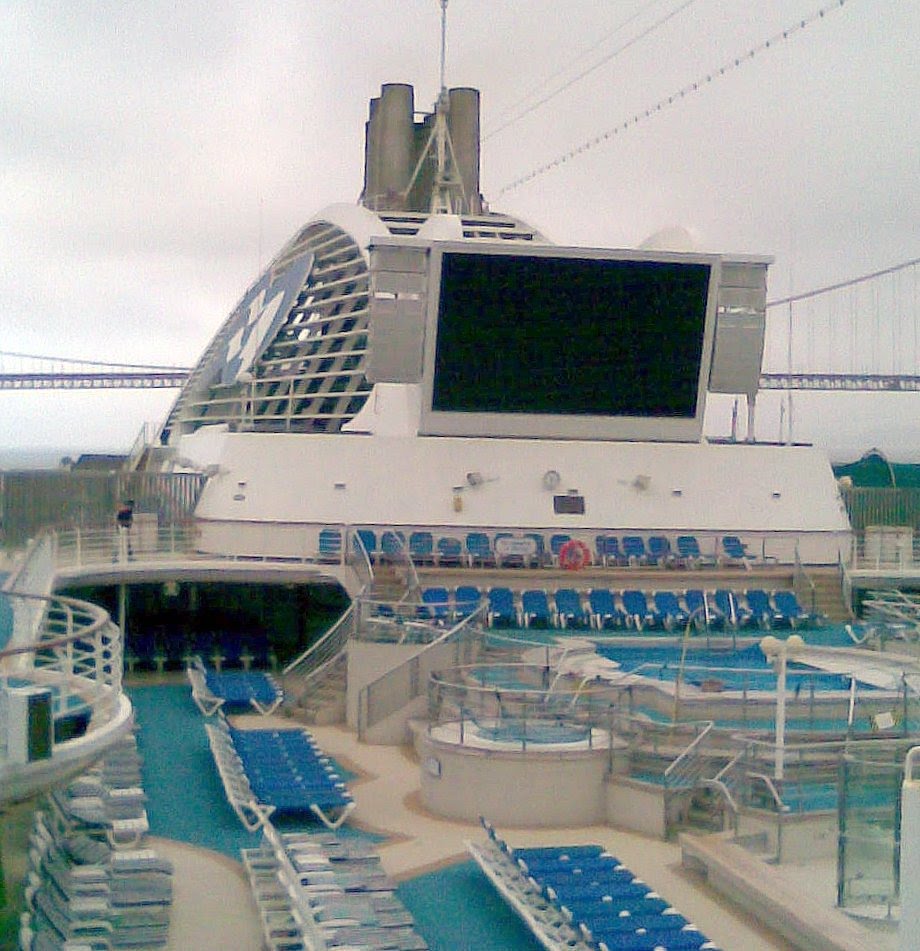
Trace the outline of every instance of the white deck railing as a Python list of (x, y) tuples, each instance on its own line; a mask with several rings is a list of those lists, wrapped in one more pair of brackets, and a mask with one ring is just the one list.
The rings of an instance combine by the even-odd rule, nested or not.
[[(85, 768), (131, 727), (132, 707), (122, 691), (122, 645), (120, 632), (103, 608), (76, 599), (6, 591), (14, 607), (14, 624), (25, 619), (30, 627), (24, 631), (15, 629), (9, 645), (0, 652), (0, 684), (4, 693), (10, 688), (29, 686), (50, 688), (52, 699), (53, 729), (58, 738), (34, 759), (9, 745), (12, 724), (9, 704), (3, 703), (0, 724), (0, 802), (17, 799), (42, 790)], [(32, 633), (32, 623), (37, 618), (37, 629)]]

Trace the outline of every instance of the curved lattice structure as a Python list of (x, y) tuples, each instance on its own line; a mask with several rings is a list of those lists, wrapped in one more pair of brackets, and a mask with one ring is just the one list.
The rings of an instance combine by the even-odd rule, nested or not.
[[(245, 295), (216, 335), (188, 379), (164, 428), (164, 443), (173, 435), (190, 433), (204, 425), (226, 423), (231, 429), (265, 432), (338, 432), (363, 406), (372, 388), (365, 376), (368, 347), (368, 290), (367, 235), (360, 237), (322, 216), (304, 226)], [(510, 216), (486, 213), (455, 218), (462, 240), (543, 242), (541, 235)], [(364, 222), (379, 233), (406, 236), (424, 235), (430, 214), (412, 212), (382, 213), (378, 216), (364, 211)], [(277, 312), (271, 308), (281, 298)]]

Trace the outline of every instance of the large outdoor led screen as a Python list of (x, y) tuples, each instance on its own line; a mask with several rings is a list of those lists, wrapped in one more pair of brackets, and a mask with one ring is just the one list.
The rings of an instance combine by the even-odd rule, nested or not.
[[(431, 273), (437, 281), (435, 340), (426, 347), (426, 363), (430, 369), (429, 431), (589, 437), (698, 439), (705, 388), (702, 383), (713, 262), (698, 255), (692, 260), (599, 256), (443, 251), (437, 256), (440, 266)], [(476, 414), (475, 426), (465, 427), (462, 414)]]

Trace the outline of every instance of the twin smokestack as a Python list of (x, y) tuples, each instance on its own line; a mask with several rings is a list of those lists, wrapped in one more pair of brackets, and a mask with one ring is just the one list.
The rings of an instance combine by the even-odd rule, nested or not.
[[(420, 122), (415, 120), (413, 86), (406, 84), (387, 84), (382, 86), (380, 98), (371, 99), (366, 127), (364, 190), (360, 201), (373, 211), (406, 211), (426, 213), (430, 210), (437, 165), (436, 150), (431, 139), (437, 113), (425, 114)], [(455, 193), (460, 212), (468, 214), (482, 214), (479, 172), (480, 156), (479, 91), (471, 88), (454, 88), (447, 92), (447, 128), (450, 145), (450, 168), (457, 187)], [(429, 153), (422, 162), (414, 181), (413, 176), (426, 149)]]

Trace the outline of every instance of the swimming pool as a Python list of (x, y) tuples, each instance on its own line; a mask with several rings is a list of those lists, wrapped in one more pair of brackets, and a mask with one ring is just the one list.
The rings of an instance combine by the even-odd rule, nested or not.
[[(716, 691), (727, 690), (776, 691), (777, 676), (758, 645), (729, 650), (689, 648), (681, 665), (682, 650), (681, 646), (667, 645), (641, 647), (600, 644), (596, 647), (598, 655), (619, 663), (623, 671), (637, 673), (649, 678), (673, 683), (681, 672), (683, 682)], [(787, 689), (797, 693), (805, 689), (825, 692), (849, 690), (851, 679), (848, 675), (817, 670), (813, 667), (789, 661), (787, 667)], [(860, 689), (876, 689), (868, 684), (860, 683)]]

